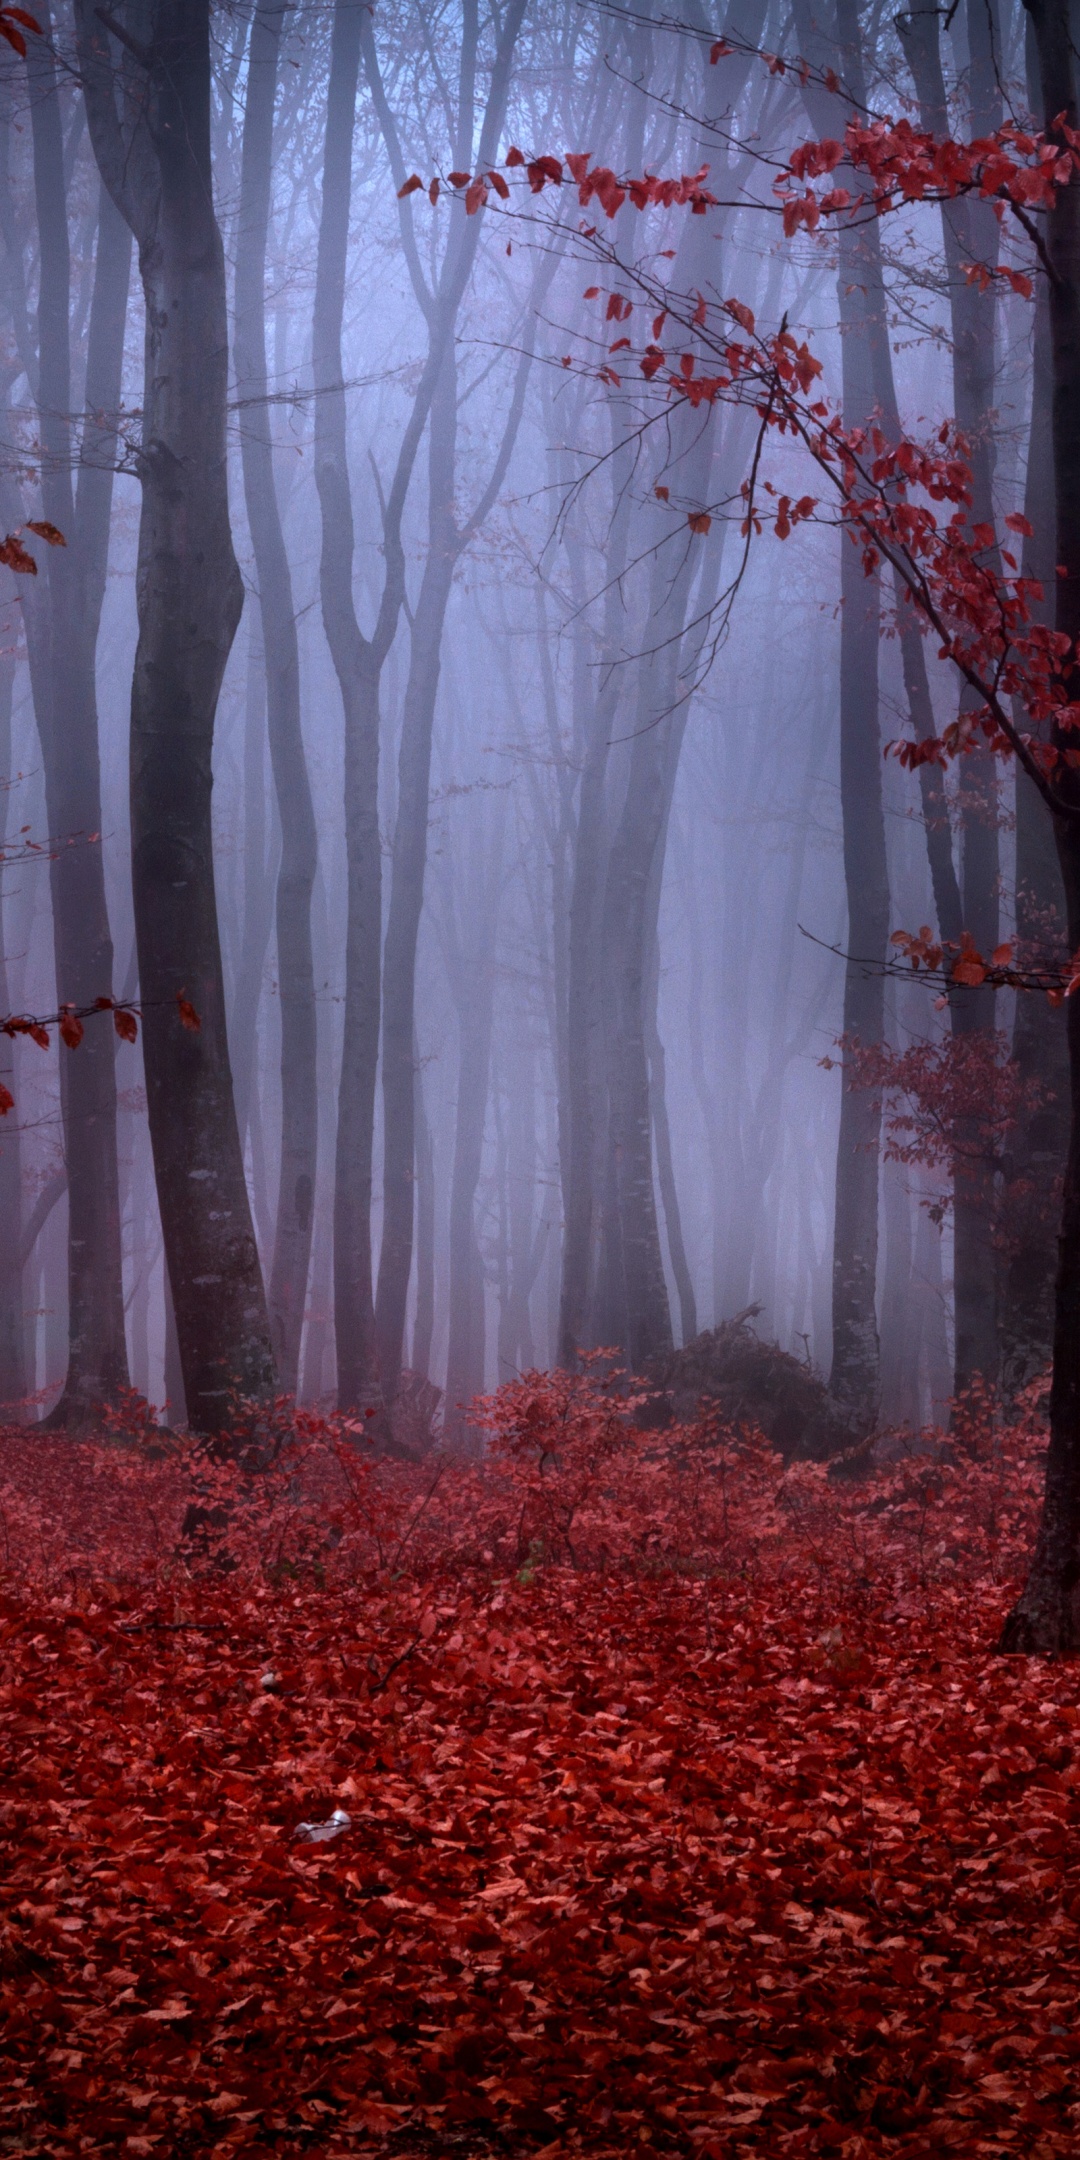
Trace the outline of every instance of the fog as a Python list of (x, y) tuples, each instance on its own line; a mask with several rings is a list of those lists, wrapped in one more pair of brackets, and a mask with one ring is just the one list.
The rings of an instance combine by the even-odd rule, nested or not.
[[(879, 567), (869, 578), (801, 444), (760, 426), (754, 402), (680, 396), (667, 374), (733, 298), (765, 339), (786, 327), (823, 365), (815, 390), (849, 427), (882, 422), (884, 352), (903, 429), (921, 440), (955, 416), (970, 434), (976, 515), (1036, 519), (1025, 562), (1046, 557), (1044, 300), (970, 264), (1033, 265), (1032, 241), (982, 205), (923, 203), (786, 231), (774, 185), (793, 149), (865, 115), (925, 114), (926, 68), (939, 66), (950, 126), (965, 139), (1030, 115), (1023, 9), (973, 0), (904, 34), (875, 10), (746, 0), (609, 7), (577, 0), (300, 0), (210, 9), (209, 141), (198, 139), (200, 7), (119, 5), (114, 17), (62, 0), (0, 58), (2, 523), (37, 566), (0, 569), (1, 1013), (46, 1021), (45, 1038), (0, 1036), (1, 1386), (7, 1417), (77, 1425), (133, 1388), (170, 1423), (212, 1424), (211, 1396), (273, 1391), (356, 1418), (408, 1451), (437, 1429), (471, 1446), (467, 1404), (521, 1372), (609, 1349), (630, 1372), (665, 1374), (675, 1349), (751, 1309), (755, 1333), (818, 1370), (857, 1427), (944, 1424), (957, 1385), (1018, 1388), (1046, 1365), (1063, 1100), (1061, 1027), (1044, 1002), (975, 987), (943, 997), (892, 966), (894, 930), (1050, 945), (1060, 936), (1051, 829), (1023, 776), (986, 754), (909, 771), (887, 747), (956, 721), (958, 681)], [(615, 209), (529, 162), (571, 152), (622, 177), (695, 175), (711, 200)], [(223, 371), (226, 501), (242, 609), (219, 519), (212, 548), (185, 492), (221, 484), (215, 400)], [(69, 1050), (52, 1017), (101, 997), (136, 1016), (135, 1041), (103, 1009)], [(949, 1045), (978, 1038), (959, 1113), (943, 1106)], [(844, 1088), (852, 1038), (892, 1059), (891, 1078)], [(900, 1084), (898, 1054), (941, 1051), (939, 1090)], [(212, 902), (197, 833), (212, 732)], [(207, 171), (222, 258), (228, 353), (219, 331)], [(818, 505), (778, 538), (779, 496)], [(196, 113), (185, 172), (176, 116)], [(743, 532), (750, 475), (762, 529)], [(205, 1258), (226, 1220), (231, 1258)]]

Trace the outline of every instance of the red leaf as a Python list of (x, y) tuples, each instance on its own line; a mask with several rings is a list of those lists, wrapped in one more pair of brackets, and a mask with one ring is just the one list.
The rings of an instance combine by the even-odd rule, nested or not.
[(398, 200), (402, 199), (423, 188), (424, 183), (419, 175), (414, 172), (398, 190), (397, 194)]
[(114, 1023), (117, 1035), (122, 1040), (133, 1044), (137, 1040), (138, 1028), (136, 1015), (126, 1008), (117, 1005), (114, 1009)]
[(81, 1021), (70, 1006), (62, 1011), (59, 1022), (60, 1035), (67, 1048), (76, 1049), (84, 1038), (84, 1029)]
[(56, 525), (47, 520), (27, 520), (27, 529), (54, 547), (63, 547), (67, 545), (64, 535)]
[[(24, 547), (16, 534), (8, 534), (0, 546), (0, 563), (20, 574), (37, 575), (37, 563)], [(0, 22), (0, 29), (4, 28)]]
[(687, 522), (691, 530), (696, 534), (706, 535), (711, 528), (712, 519), (709, 513), (701, 511), (688, 514)]
[(201, 1019), (197, 1011), (184, 993), (179, 993), (176, 1000), (180, 1018), (185, 1029), (191, 1032), (199, 1032), (201, 1028)]
[(14, 1106), (15, 1098), (8, 1088), (0, 1082), (0, 1116), (5, 1116)]

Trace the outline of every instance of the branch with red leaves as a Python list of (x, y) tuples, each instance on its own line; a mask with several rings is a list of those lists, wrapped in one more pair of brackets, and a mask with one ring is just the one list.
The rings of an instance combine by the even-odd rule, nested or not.
[[(16, 1014), (0, 1018), (0, 1034), (13, 1039), (24, 1037), (32, 1040), (44, 1050), (50, 1048), (50, 1030), (56, 1030), (61, 1041), (71, 1050), (77, 1049), (84, 1039), (84, 1021), (105, 1012), (112, 1012), (117, 1035), (124, 1042), (135, 1043), (138, 1035), (138, 1019), (144, 1008), (128, 1000), (119, 1000), (104, 995), (81, 1007), (68, 1002), (55, 1013), (47, 1016)], [(175, 1002), (182, 1026), (191, 1033), (201, 1030), (201, 1018), (186, 994), (178, 992)], [(0, 1083), (0, 1116), (6, 1115), (13, 1107), (15, 1098), (7, 1087)]]

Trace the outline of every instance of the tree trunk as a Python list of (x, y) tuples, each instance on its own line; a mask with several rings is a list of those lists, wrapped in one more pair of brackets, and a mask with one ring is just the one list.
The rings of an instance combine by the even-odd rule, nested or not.
[[(845, 534), (841, 543), (840, 787), (848, 922), (842, 1034), (869, 1048), (882, 1042), (884, 1017), (884, 963), (889, 929), (889, 894), (881, 775), (882, 753), (878, 709), (879, 573), (865, 577), (859, 552)], [(830, 1386), (855, 1428), (869, 1427), (878, 1411), (879, 1351), (876, 1311), (880, 1105), (873, 1091), (851, 1085), (844, 1061), (836, 1168), (833, 1264), (833, 1349)], [(858, 225), (846, 222), (840, 227), (838, 293), (843, 367), (843, 420), (845, 428), (867, 425), (876, 409), (867, 246)], [(866, 107), (860, 34), (855, 0), (837, 0), (837, 44), (848, 89), (860, 107)], [(803, 53), (813, 61), (828, 50), (804, 0), (796, 0), (796, 27)], [(811, 83), (802, 90), (812, 120), (822, 134), (833, 131), (834, 102)], [(859, 182), (845, 171), (842, 175), (857, 195)]]
[[(153, 0), (147, 44), (125, 60), (126, 128), (118, 116), (104, 30), (90, 0), (76, 0), (79, 41), (91, 133), (104, 180), (136, 233), (146, 304), (145, 393), (140, 472), (143, 491), (137, 582), (139, 629), (132, 693), (131, 762), (132, 872), (150, 1132), (188, 1413), (196, 1429), (218, 1434), (228, 1426), (237, 1397), (264, 1397), (275, 1380), (269, 1326), (241, 1154), (229, 1062), (211, 832), (212, 742), (219, 688), (242, 608), (242, 586), (229, 528), (225, 432), (228, 359), (224, 255), (211, 197), (209, 0)], [(183, 1026), (179, 998), (196, 1006), (199, 1030)]]
[[(1008, 1251), (1002, 1295), (1002, 1385), (1008, 1400), (1050, 1367), (1052, 1355), (1056, 1226), (1061, 1214), (1062, 1168), (1068, 1148), (1069, 1094), (1067, 1038), (1061, 1016), (1036, 995), (1017, 998), (1012, 1049), (1018, 1077), (1032, 1107), (1022, 1109), (1011, 1140), (1005, 1198)], [(1019, 953), (1044, 965), (1054, 965), (1067, 949), (1061, 878), (1051, 821), (1032, 781), (1018, 769), (1016, 776), (1016, 922)], [(1055, 584), (1054, 475), (1049, 297), (1042, 278), (1036, 296), (1032, 401), (1024, 510), (1034, 535), (1024, 541), (1022, 573), (1043, 586), (1042, 620), (1051, 619)], [(1029, 98), (1033, 111), (1039, 108), (1037, 60), (1030, 52)], [(1026, 718), (1018, 713), (1017, 725), (1027, 726)]]
[(380, 1377), (386, 1403), (394, 1401), (400, 1381), (407, 1298), (412, 1262), (416, 1164), (415, 982), (417, 945), (425, 881), (432, 739), (446, 610), (460, 545), (454, 515), (457, 420), (457, 370), (452, 349), (446, 354), (432, 408), (430, 424), (428, 542), (424, 570), (411, 628), (410, 662), (404, 701), (398, 767), (398, 802), (394, 833), (391, 892), (386, 929), (383, 998), (384, 1207), (376, 1314)]
[(495, 947), (502, 854), (501, 824), (491, 844), (487, 862), (473, 867), (465, 919), (479, 931), (477, 942), (467, 950), (459, 945), (456, 930), (451, 925), (451, 982), (458, 1014), (459, 1067), (450, 1204), (449, 1334), (445, 1399), (444, 1431), (461, 1442), (468, 1436), (467, 1406), (485, 1385), (485, 1315), (484, 1272), (475, 1223), (475, 1198), (480, 1175), (489, 1088), (494, 996)]
[[(985, 294), (963, 274), (972, 260), (995, 264), (999, 247), (998, 225), (990, 208), (961, 196), (941, 208), (951, 316), (955, 417), (968, 442), (972, 482), (971, 523), (994, 524), (991, 412), (994, 398), (995, 337), (993, 285)], [(955, 1384), (958, 1394), (980, 1378), (995, 1383), (999, 1362), (996, 1304), (997, 1280), (994, 1175), (973, 1120), (961, 1129), (953, 1164), (954, 1234)], [(962, 921), (980, 951), (988, 954), (998, 943), (998, 883), (999, 869), (996, 760), (988, 749), (963, 758), (961, 771)], [(948, 132), (948, 107), (941, 64), (939, 14), (916, 8), (900, 19), (900, 30), (918, 96), (922, 126), (938, 135)], [(1000, 51), (995, 0), (979, 0), (966, 11), (971, 48), (970, 86), (973, 132), (980, 137), (1000, 125), (1001, 103), (993, 63), (994, 42)], [(957, 1038), (990, 1031), (994, 1023), (994, 992), (985, 988), (955, 988), (950, 995), (951, 1022)], [(960, 707), (969, 710), (976, 701), (965, 688)]]
[[(241, 1149), (244, 1153), (252, 1130), (258, 1097), (259, 1019), (273, 919), (279, 835), (275, 829), (268, 844), (265, 764), (266, 674), (261, 617), (249, 614), (247, 645), (242, 760), (243, 844), (236, 913), (242, 913), (238, 950), (234, 953), (228, 999), (231, 1066)], [(253, 1202), (259, 1227), (264, 1199), (255, 1185)]]
[(432, 1134), (425, 1106), (422, 1068), (418, 1044), (414, 1050), (416, 1199), (416, 1305), (410, 1367), (419, 1380), (430, 1379), (434, 1317), (435, 1267), (435, 1182)]
[(237, 251), (235, 360), (238, 392), (245, 406), (241, 433), (246, 504), (255, 557), (266, 666), (268, 730), (282, 841), (276, 900), (277, 959), (281, 1022), (282, 1135), (274, 1249), (269, 1289), (269, 1316), (280, 1385), (290, 1395), (296, 1394), (300, 1341), (310, 1263), (317, 1146), (316, 1024), (310, 905), (317, 861), (316, 828), (301, 724), (299, 661), (292, 583), (275, 482), (273, 437), (268, 406), (264, 285), (270, 199), (274, 108), (284, 0), (262, 0), (252, 25), (244, 125)]
[[(0, 1422), (11, 1422), (27, 1392), (23, 1329), (22, 1202), (22, 1170), (20, 1129), (17, 1111), (9, 1111), (0, 1122), (0, 1220), (6, 1228), (0, 1247)], [(11, 777), (11, 720), (16, 659), (13, 636), (5, 624), (6, 633), (0, 642), (0, 861), (3, 855), (7, 820), (7, 787)], [(11, 1011), (7, 964), (3, 872), (0, 867), (0, 1017)], [(14, 1039), (0, 1035), (0, 1085), (14, 1094)]]
[(340, 1409), (350, 1412), (378, 1399), (370, 1230), (374, 1107), (379, 1029), (381, 916), (381, 849), (378, 823), (379, 657), (360, 631), (352, 598), (354, 531), (347, 458), (342, 339), (354, 117), (359, 71), (361, 10), (343, 0), (336, 0), (333, 22), (315, 303), (314, 364), (316, 399), (315, 471), (322, 516), (320, 579), (323, 620), (342, 699), (345, 734), (344, 804), (347, 863), (344, 1032), (339, 1086), (334, 1209), (334, 1305)]
[[(28, 55), (40, 258), (37, 391), (42, 451), (41, 485), (43, 514), (63, 532), (67, 545), (44, 550), (48, 604), (35, 610), (43, 633), (35, 638), (32, 614), (27, 621), (50, 833), (61, 842), (49, 866), (58, 1000), (82, 1006), (113, 993), (113, 956), (100, 836), (102, 823), (95, 662), (108, 555), (112, 481), (131, 253), (130, 234), (102, 189), (86, 383), (87, 420), (77, 494), (72, 481), (70, 258), (58, 74), (45, 37), (31, 39)], [(50, 1425), (84, 1426), (128, 1385), (116, 1140), (115, 1036), (106, 1022), (89, 1026), (76, 1058), (60, 1053), (61, 1102), (68, 1181), (68, 1370)], [(50, 29), (48, 7), (41, 11), (43, 32)]]
[[(415, 1093), (413, 1067), (416, 952), (425, 880), (431, 748), (445, 619), (456, 563), (492, 508), (507, 470), (521, 421), (530, 363), (527, 351), (520, 358), (509, 411), (487, 483), (472, 514), (459, 527), (456, 516), (458, 375), (454, 343), (457, 315), (478, 243), (479, 218), (452, 225), (436, 283), (428, 286), (413, 239), (411, 200), (402, 199), (401, 230), (415, 295), (429, 327), (428, 368), (435, 368), (429, 435), (428, 545), (421, 587), (411, 625), (411, 648), (399, 753), (399, 789), (384, 956), (383, 1009), (384, 1208), (375, 1319), (381, 1385), (385, 1403), (392, 1403), (399, 1387), (413, 1242), (415, 1183)], [(491, 162), (505, 117), (510, 64), (524, 10), (524, 0), (512, 0), (500, 27), (478, 148), (478, 165)], [(479, 11), (471, 7), (462, 18), (456, 158), (459, 165), (472, 165)], [(365, 30), (364, 58), (397, 186), (406, 179), (397, 134), (386, 100), (370, 28)], [(541, 294), (549, 286), (560, 255), (552, 248), (535, 281)]]
[(599, 690), (594, 693), (585, 668), (575, 668), (575, 693), (584, 706), (583, 751), (568, 914), (566, 1065), (567, 1096), (562, 1124), (567, 1144), (561, 1159), (564, 1222), (558, 1353), (559, 1365), (572, 1371), (582, 1350), (595, 1344), (598, 1251), (601, 1204), (601, 1150), (604, 1134), (601, 1021), (602, 993), (598, 936), (604, 865), (604, 798), (610, 740), (621, 676), (617, 664), (617, 622), (621, 607), (620, 570), (626, 563), (628, 490), (624, 485), (619, 447), (613, 452), (613, 496), (615, 510), (608, 550), (610, 569), (606, 617), (607, 668)]
[[(882, 1041), (884, 1013), (882, 964), (888, 947), (889, 907), (878, 702), (879, 574), (865, 575), (859, 551), (844, 534), (841, 543), (840, 788), (848, 922), (842, 1036), (869, 1048)], [(857, 1427), (868, 1427), (878, 1411), (879, 1351), (875, 1302), (878, 1241), (878, 1169), (881, 1111), (875, 1092), (850, 1083), (845, 1056), (837, 1150), (834, 1227), (832, 1392)], [(873, 389), (868, 377), (859, 239), (846, 226), (841, 233), (839, 281), (844, 383), (843, 418), (846, 429), (866, 424), (873, 408)]]
[[(1036, 1546), (1025, 1587), (1001, 1634), (1002, 1650), (1052, 1655), (1080, 1649), (1080, 998), (1067, 1001), (1070, 1102), (1070, 1132), (1065, 1174), (1054, 1310), (1053, 1373), (1045, 1496)], [(1055, 578), (1056, 626), (1074, 646), (1080, 631), (1080, 177), (1074, 171), (1047, 214), (1045, 232), (1051, 268), (1050, 301), (1056, 562), (1064, 574)], [(1052, 137), (1058, 115), (1073, 129), (1077, 122), (1069, 0), (1028, 0), (1038, 50), (1044, 123)], [(1063, 881), (1070, 952), (1080, 947), (1080, 786), (1075, 773), (1062, 762), (1054, 781), (1058, 794), (1070, 805), (1070, 814), (1055, 817), (1055, 832)], [(1072, 751), (1072, 732), (1056, 737), (1058, 748)], [(1072, 700), (1080, 694), (1075, 674), (1067, 689)]]

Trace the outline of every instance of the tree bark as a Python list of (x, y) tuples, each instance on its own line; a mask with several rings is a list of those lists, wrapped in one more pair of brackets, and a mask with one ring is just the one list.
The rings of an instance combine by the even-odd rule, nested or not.
[[(1066, 1001), (1071, 1115), (1055, 1288), (1050, 1434), (1043, 1508), (1034, 1554), (1024, 1590), (1004, 1625), (1000, 1645), (1003, 1650), (1050, 1655), (1080, 1649), (1080, 998)], [(1080, 632), (1080, 177), (1074, 172), (1047, 214), (1045, 232), (1049, 261), (1054, 479), (1056, 518), (1055, 626), (1074, 644)], [(1078, 124), (1069, 0), (1027, 0), (1038, 51), (1044, 125), (1052, 136), (1058, 115), (1073, 129)], [(1055, 834), (1063, 882), (1070, 952), (1080, 947), (1080, 784), (1063, 760), (1054, 784), (1070, 812), (1055, 816)], [(1075, 737), (1058, 731), (1057, 747), (1072, 751)], [(1076, 673), (1067, 686), (1070, 699), (1080, 695)]]
[(273, 437), (268, 406), (264, 291), (278, 54), (287, 0), (261, 0), (252, 25), (244, 125), (237, 248), (235, 370), (243, 410), (241, 432), (246, 505), (255, 558), (266, 667), (268, 732), (282, 839), (276, 898), (277, 963), (281, 1019), (281, 1152), (274, 1249), (269, 1288), (269, 1316), (279, 1382), (288, 1395), (296, 1394), (301, 1333), (310, 1265), (317, 1148), (316, 1023), (310, 904), (317, 863), (316, 827), (301, 724), (299, 659), (292, 583), (275, 481)]
[[(209, 0), (154, 0), (137, 52), (126, 47), (119, 110), (104, 28), (90, 0), (75, 0), (89, 126), (103, 179), (136, 236), (146, 304), (145, 392), (140, 471), (143, 494), (137, 578), (139, 629), (132, 692), (131, 745), (132, 872), (150, 1132), (189, 1419), (196, 1429), (220, 1435), (230, 1422), (237, 1397), (264, 1397), (275, 1381), (268, 1317), (243, 1168), (229, 1062), (211, 833), (212, 742), (220, 683), (242, 610), (242, 587), (229, 526), (225, 431), (228, 359), (224, 256), (211, 193)], [(183, 1026), (177, 999), (192, 1002), (201, 1020), (197, 1032)]]
[[(129, 233), (102, 188), (88, 348), (85, 421), (76, 492), (71, 390), (70, 257), (61, 116), (47, 5), (40, 13), (43, 33), (28, 48), (39, 260), (37, 399), (42, 452), (41, 489), (43, 514), (63, 532), (67, 545), (42, 550), (45, 592), (26, 616), (50, 832), (60, 843), (50, 865), (57, 996), (79, 1006), (113, 994), (113, 951), (105, 888), (95, 663), (106, 570), (131, 249)], [(106, 1022), (89, 1027), (76, 1058), (60, 1054), (61, 1105), (68, 1181), (68, 1365), (62, 1393), (47, 1422), (62, 1427), (84, 1426), (128, 1385), (116, 1140), (115, 1036)]]
[[(994, 526), (992, 413), (995, 357), (995, 304), (992, 286), (985, 294), (963, 274), (971, 262), (995, 263), (999, 249), (998, 225), (990, 207), (961, 196), (942, 206), (942, 226), (949, 287), (955, 418), (967, 440), (972, 482), (971, 523)], [(963, 1121), (953, 1164), (954, 1250), (955, 1384), (958, 1395), (980, 1378), (995, 1384), (999, 1369), (994, 1171), (980, 1143), (976, 1121)], [(998, 887), (999, 867), (996, 760), (986, 748), (961, 760), (962, 920), (980, 952), (989, 953), (998, 943)], [(898, 21), (916, 90), (922, 125), (937, 136), (948, 131), (948, 107), (941, 63), (939, 14), (916, 7)], [(966, 11), (971, 51), (970, 88), (973, 132), (982, 137), (1001, 123), (1001, 99), (995, 76), (994, 46), (1000, 55), (996, 0), (979, 0)], [(956, 987), (950, 994), (951, 1025), (956, 1038), (991, 1032), (995, 1021), (993, 990)], [(965, 688), (960, 709), (970, 709), (976, 701)]]
[[(27, 1392), (23, 1324), (22, 1185), (21, 1137), (17, 1110), (8, 1112), (0, 1123), (0, 1220), (6, 1228), (0, 1247), (0, 1422), (11, 1422)], [(11, 778), (11, 723), (16, 658), (10, 629), (0, 642), (0, 1016), (11, 1012), (8, 972), (2, 860), (7, 827), (7, 788)], [(14, 1095), (14, 1039), (0, 1035), (0, 1084)]]
[[(1068, 1049), (1063, 1019), (1038, 996), (1017, 998), (1012, 1049), (1018, 1076), (1030, 1106), (1022, 1108), (1010, 1145), (1005, 1198), (1009, 1245), (1001, 1299), (1003, 1392), (1009, 1400), (1051, 1366), (1056, 1250), (1054, 1231), (1061, 1214), (1062, 1170), (1068, 1147), (1069, 1105)], [(1016, 924), (1019, 953), (1053, 965), (1067, 951), (1062, 886), (1051, 821), (1032, 781), (1018, 769), (1016, 776)], [(1022, 572), (1043, 587), (1042, 620), (1051, 619), (1055, 584), (1054, 473), (1049, 296), (1042, 278), (1036, 294), (1031, 415), (1024, 510), (1034, 535), (1024, 540)], [(1038, 71), (1029, 28), (1029, 98), (1033, 111), (1039, 108)]]

